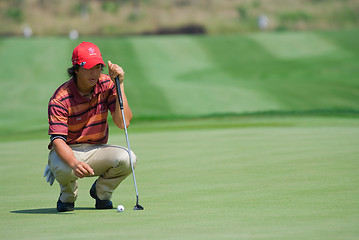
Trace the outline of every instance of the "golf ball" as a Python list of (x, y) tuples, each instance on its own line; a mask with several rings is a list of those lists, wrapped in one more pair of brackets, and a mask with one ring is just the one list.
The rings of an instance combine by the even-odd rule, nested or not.
[(118, 205), (117, 208), (118, 213), (119, 212), (123, 212), (125, 209), (123, 205)]

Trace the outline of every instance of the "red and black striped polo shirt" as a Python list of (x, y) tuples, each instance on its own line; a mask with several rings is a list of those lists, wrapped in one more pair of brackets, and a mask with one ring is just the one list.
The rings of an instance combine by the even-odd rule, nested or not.
[[(115, 110), (116, 102), (116, 87), (108, 75), (102, 74), (99, 79), (93, 90), (91, 99), (87, 99), (80, 94), (76, 86), (74, 79), (71, 79), (59, 87), (49, 101), (48, 109), (49, 135), (54, 136), (61, 136), (66, 141), (68, 145), (83, 143), (98, 144), (107, 143), (108, 137), (108, 122), (107, 124), (108, 109), (112, 114)], [(52, 147), (50, 142), (49, 148)]]

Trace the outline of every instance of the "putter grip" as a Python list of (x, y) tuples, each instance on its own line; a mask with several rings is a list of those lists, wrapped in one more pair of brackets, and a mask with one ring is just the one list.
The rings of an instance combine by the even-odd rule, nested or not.
[(117, 94), (120, 106), (120, 109), (123, 110), (123, 103), (121, 91), (119, 80), (119, 79), (118, 75), (115, 79), (116, 83)]

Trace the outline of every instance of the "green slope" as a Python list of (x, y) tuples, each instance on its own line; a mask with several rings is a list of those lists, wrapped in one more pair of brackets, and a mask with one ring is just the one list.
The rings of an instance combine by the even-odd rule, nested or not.
[(65, 68), (69, 67), (72, 49), (83, 40), (96, 42), (102, 50), (105, 61), (111, 60), (124, 67), (126, 74), (126, 91), (136, 120), (147, 119), (176, 118), (264, 112), (331, 112), (335, 113), (350, 112), (358, 113), (359, 107), (359, 62), (359, 51), (355, 39), (359, 38), (359, 29), (333, 32), (297, 32), (261, 33), (246, 35), (208, 36), (166, 36), (111, 38), (94, 37), (73, 41), (63, 38), (34, 38), (30, 39), (12, 38), (0, 38), (0, 99), (1, 103), (0, 122), (1, 135), (45, 132), (47, 127), (47, 103), (55, 88), (67, 79)]

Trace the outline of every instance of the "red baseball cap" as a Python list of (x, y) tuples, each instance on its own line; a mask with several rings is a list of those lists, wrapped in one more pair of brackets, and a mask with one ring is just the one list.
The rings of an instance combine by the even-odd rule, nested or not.
[(83, 42), (77, 46), (73, 51), (72, 58), (72, 63), (73, 65), (77, 64), (84, 67), (86, 69), (90, 69), (96, 65), (98, 64), (102, 64), (106, 66), (102, 58), (102, 55), (98, 47), (94, 44), (90, 42)]

